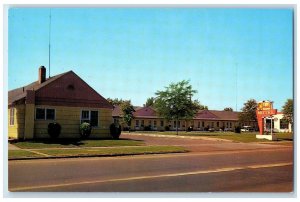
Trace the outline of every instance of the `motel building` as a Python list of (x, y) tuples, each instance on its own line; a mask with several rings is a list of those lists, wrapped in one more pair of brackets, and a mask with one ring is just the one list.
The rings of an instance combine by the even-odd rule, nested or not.
[[(272, 126), (273, 132), (292, 132), (292, 127), (290, 123), (288, 123), (283, 119), (284, 115), (282, 112), (277, 112), (277, 114), (276, 115), (272, 115), (272, 117), (266, 117), (264, 120), (265, 126), (264, 131), (270, 131)], [(271, 122), (272, 119), (272, 124)]]
[[(234, 131), (235, 127), (239, 126), (238, 117), (239, 112), (224, 111), (212, 110), (199, 110), (195, 116), (192, 120), (178, 120), (178, 130), (182, 131), (186, 131), (189, 127), (193, 127), (193, 131), (217, 131), (221, 130), (226, 131)], [(170, 130), (172, 131), (176, 130), (176, 120), (168, 121), (158, 115), (154, 108), (150, 107), (135, 107), (134, 118), (131, 123), (130, 130), (143, 131), (147, 130), (160, 131)], [(112, 114), (115, 123), (122, 123), (122, 114), (121, 110), (119, 106), (115, 106)], [(256, 128), (257, 126), (255, 122), (251, 122), (247, 123), (242, 123), (247, 125)], [(123, 129), (127, 128), (128, 126), (124, 124), (121, 124)]]

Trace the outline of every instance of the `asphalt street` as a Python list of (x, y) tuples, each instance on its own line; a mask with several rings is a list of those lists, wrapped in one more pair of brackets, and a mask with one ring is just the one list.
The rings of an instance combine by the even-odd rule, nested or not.
[(52, 159), (13, 161), (9, 161), (8, 165), (9, 175), (9, 191), (16, 192), (62, 192), (174, 192), (293, 192), (293, 180), (294, 176), (293, 155), (293, 148), (289, 146), (255, 144), (251, 143), (243, 144), (238, 143), (203, 140), (184, 139), (184, 140), (169, 138), (164, 139), (157, 137), (145, 137), (147, 144), (152, 144), (157, 141), (163, 144), (168, 144), (176, 145), (182, 143), (192, 152), (181, 154), (147, 155), (135, 156), (65, 159)]

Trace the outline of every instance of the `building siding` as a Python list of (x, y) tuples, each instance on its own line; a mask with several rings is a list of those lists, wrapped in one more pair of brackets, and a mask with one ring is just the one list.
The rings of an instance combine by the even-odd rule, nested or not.
[[(10, 138), (17, 139), (22, 138), (24, 137), (25, 115), (25, 104), (20, 104), (22, 105), (16, 105), (8, 108), (8, 124), (9, 122), (8, 129), (8, 137)], [(14, 108), (14, 125), (10, 125), (10, 109), (13, 108)]]
[(98, 126), (93, 128), (91, 133), (90, 138), (106, 138), (110, 137), (110, 133), (109, 128), (110, 124), (113, 122), (112, 117), (112, 109), (98, 108), (74, 107), (56, 106), (38, 105), (35, 107), (48, 108), (55, 109), (55, 120), (35, 120), (34, 127), (34, 138), (50, 138), (47, 132), (48, 124), (52, 122), (58, 122), (61, 126), (61, 133), (59, 138), (79, 138), (80, 136), (79, 132), (79, 128), (81, 120), (81, 110), (89, 110), (98, 111)]

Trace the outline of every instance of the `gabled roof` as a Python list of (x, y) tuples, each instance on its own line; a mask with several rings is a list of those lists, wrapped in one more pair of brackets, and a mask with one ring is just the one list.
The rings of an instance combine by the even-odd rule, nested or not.
[(139, 117), (154, 118), (158, 118), (156, 111), (151, 107), (142, 107), (137, 109), (135, 109), (137, 110), (133, 113), (134, 117)]
[(58, 105), (64, 106), (87, 107), (104, 108), (108, 108), (112, 109), (113, 107), (110, 103), (91, 87), (88, 84), (72, 71), (69, 71), (64, 73), (57, 75), (47, 79), (41, 84), (37, 81), (25, 86), (12, 90), (8, 92), (8, 103), (9, 105), (19, 100), (25, 99), (27, 94), (26, 90), (31, 90), (35, 91), (35, 99), (37, 104)]
[(12, 90), (8, 92), (8, 104), (12, 104), (14, 102), (22, 99), (26, 97), (26, 91), (28, 90), (32, 90), (36, 91), (54, 81), (64, 75), (73, 71), (69, 71), (49, 78), (44, 82), (40, 84), (39, 85), (39, 81), (36, 81), (32, 83), (22, 87), (15, 89)]

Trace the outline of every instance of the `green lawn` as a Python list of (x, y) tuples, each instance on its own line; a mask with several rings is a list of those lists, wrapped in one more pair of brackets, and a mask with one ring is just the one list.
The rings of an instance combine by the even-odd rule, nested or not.
[[(126, 147), (104, 148), (79, 148), (57, 149), (48, 149), (34, 150), (47, 155), (50, 157), (72, 157), (76, 156), (80, 157), (87, 156), (108, 156), (127, 155), (150, 154), (176, 153), (182, 153), (188, 151), (182, 147), (174, 146), (140, 146), (138, 147)], [(27, 151), (11, 150), (9, 153), (9, 159), (19, 158), (24, 157), (22, 158), (31, 157), (44, 157)]]
[(10, 159), (21, 158), (30, 158), (37, 157), (41, 157), (43, 156), (29, 151), (23, 150), (9, 150), (8, 154), (8, 158)]
[(13, 143), (15, 146), (26, 149), (32, 149), (53, 148), (68, 148), (89, 147), (105, 147), (124, 146), (139, 146), (144, 145), (144, 142), (135, 140), (120, 139), (118, 140), (105, 139), (89, 140), (83, 140), (63, 139), (52, 140), (50, 139), (46, 139), (44, 140), (40, 140), (28, 141)]
[[(240, 133), (228, 132), (199, 132), (193, 131), (191, 132), (179, 131), (178, 135), (181, 136), (195, 136), (202, 137), (217, 138), (231, 140), (237, 142), (269, 142), (269, 140), (259, 139), (255, 138), (258, 133), (259, 132), (244, 132)], [(280, 142), (285, 141), (292, 142), (293, 140), (293, 133), (275, 133), (278, 139), (276, 142)], [(167, 131), (163, 132), (153, 131), (139, 131), (135, 132), (132, 132), (128, 134), (142, 133), (147, 134), (168, 135), (175, 135), (176, 137), (176, 131)]]

